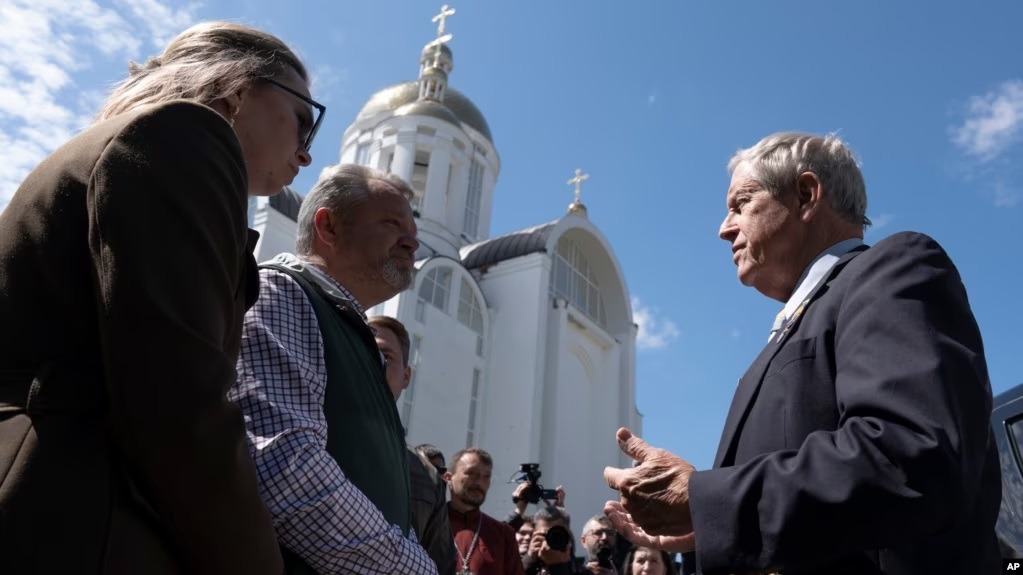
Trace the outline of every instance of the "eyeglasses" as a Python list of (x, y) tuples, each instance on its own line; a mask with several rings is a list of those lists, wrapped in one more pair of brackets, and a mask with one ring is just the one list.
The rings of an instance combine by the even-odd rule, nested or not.
[(320, 127), (323, 118), (325, 114), (326, 107), (308, 97), (285, 85), (271, 78), (266, 78), (266, 81), (291, 94), (306, 103), (318, 112), (314, 115), (311, 110), (309, 114), (315, 116), (311, 122), (311, 126), (306, 134), (306, 126), (300, 126), (299, 138), (305, 151), (309, 151), (314, 138)]

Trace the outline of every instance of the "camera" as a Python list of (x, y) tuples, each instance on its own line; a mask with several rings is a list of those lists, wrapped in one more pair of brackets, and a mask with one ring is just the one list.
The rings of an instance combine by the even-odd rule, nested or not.
[(612, 560), (613, 550), (610, 548), (602, 547), (597, 553), (598, 567), (609, 569), (613, 568)]
[(516, 480), (519, 482), (526, 482), (528, 486), (517, 500), (524, 500), (529, 503), (536, 504), (542, 499), (549, 500), (557, 499), (557, 494), (556, 490), (545, 489), (538, 483), (539, 479), (542, 474), (537, 463), (522, 463), (520, 466), (520, 471), (523, 475)]
[(563, 552), (568, 548), (571, 538), (568, 529), (560, 525), (552, 525), (546, 532), (544, 536), (547, 546), (553, 550)]

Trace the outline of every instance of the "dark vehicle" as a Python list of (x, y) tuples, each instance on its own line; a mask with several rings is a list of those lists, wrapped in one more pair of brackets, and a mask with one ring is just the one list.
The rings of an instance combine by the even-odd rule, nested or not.
[(1004, 558), (1023, 558), (1023, 383), (995, 397), (992, 415), (992, 426), (998, 448), (1002, 479), (1002, 500), (996, 530)]

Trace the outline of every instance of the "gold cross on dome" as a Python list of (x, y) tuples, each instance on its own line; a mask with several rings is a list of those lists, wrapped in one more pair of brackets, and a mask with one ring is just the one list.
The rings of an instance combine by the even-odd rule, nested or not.
[(441, 7), (441, 12), (433, 17), (431, 21), (434, 22), (439, 22), (437, 37), (439, 38), (444, 35), (446, 19), (457, 12), (446, 4)]
[(575, 185), (574, 195), (575, 193), (575, 203), (580, 203), (581, 183), (589, 178), (589, 174), (583, 174), (581, 169), (577, 168), (575, 171), (575, 176), (566, 183), (569, 185)]

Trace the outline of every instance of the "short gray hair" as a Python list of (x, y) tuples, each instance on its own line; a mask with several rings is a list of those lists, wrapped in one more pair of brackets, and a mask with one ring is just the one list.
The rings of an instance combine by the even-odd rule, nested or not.
[(148, 59), (144, 64), (130, 63), (128, 77), (114, 89), (97, 116), (100, 121), (144, 105), (179, 99), (191, 100), (207, 105), (249, 87), (256, 81), (283, 75), (292, 72), (308, 82), (307, 70), (297, 56), (277, 37), (253, 28), (229, 22), (204, 22), (188, 28), (171, 41), (161, 55)]
[(308, 256), (312, 254), (316, 234), (314, 218), (317, 211), (321, 208), (326, 208), (346, 222), (350, 214), (351, 208), (370, 194), (369, 184), (373, 179), (386, 183), (407, 199), (411, 200), (413, 192), (408, 184), (395, 175), (357, 164), (338, 164), (324, 168), (314, 186), (303, 200), (299, 212), (297, 222), (296, 254)]
[(730, 173), (742, 164), (748, 166), (750, 177), (760, 183), (775, 197), (780, 197), (794, 190), (797, 177), (806, 172), (815, 173), (827, 191), (831, 207), (844, 219), (865, 227), (872, 224), (866, 215), (867, 201), (865, 182), (857, 161), (852, 151), (833, 133), (823, 137), (811, 134), (795, 132), (779, 132), (766, 137), (751, 148), (738, 150), (727, 165)]
[(534, 514), (534, 522), (541, 521), (548, 523), (563, 523), (566, 527), (569, 527), (571, 519), (569, 512), (564, 507), (550, 506), (545, 506), (539, 508)]
[(610, 520), (606, 515), (602, 514), (591, 516), (584, 525), (582, 535), (587, 535), (593, 530), (589, 528), (591, 525), (598, 524), (602, 526), (611, 526), (612, 524)]

